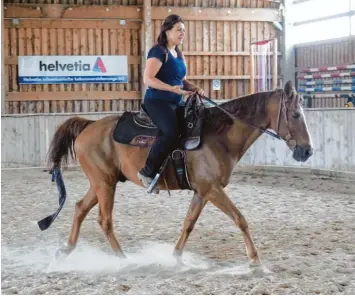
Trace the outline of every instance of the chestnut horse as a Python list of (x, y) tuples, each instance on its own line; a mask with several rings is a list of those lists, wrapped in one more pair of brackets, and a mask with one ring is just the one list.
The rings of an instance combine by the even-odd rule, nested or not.
[[(306, 161), (313, 153), (311, 141), (302, 107), (302, 98), (293, 88), (291, 82), (287, 82), (284, 89), (278, 89), (274, 91), (257, 93), (229, 101), (219, 106), (234, 116), (233, 120), (217, 107), (208, 108), (208, 118), (202, 130), (202, 144), (199, 149), (186, 152), (187, 170), (191, 186), (194, 193), (186, 216), (182, 233), (175, 247), (174, 255), (180, 258), (188, 238), (199, 216), (207, 202), (210, 202), (230, 217), (241, 231), (244, 239), (247, 255), (253, 264), (260, 264), (260, 260), (245, 218), (228, 197), (224, 189), (228, 184), (234, 167), (254, 141), (267, 129), (273, 129), (280, 138), (284, 140), (293, 153), (293, 158), (297, 161)], [(67, 244), (58, 250), (57, 255), (67, 255), (74, 249), (77, 242), (81, 225), (87, 214), (95, 205), (99, 203), (99, 214), (98, 221), (114, 252), (119, 256), (125, 257), (113, 230), (112, 217), (114, 198), (117, 183), (124, 178), (142, 187), (136, 173), (144, 166), (150, 148), (133, 146), (116, 143), (112, 137), (112, 133), (120, 116), (114, 115), (95, 121), (77, 117), (69, 119), (56, 130), (49, 149), (49, 161), (52, 169), (59, 169), (62, 161), (68, 160), (69, 152), (73, 158), (77, 158), (90, 183), (90, 188), (84, 197), (76, 203), (74, 220)], [(170, 166), (164, 173), (157, 186), (161, 190), (174, 190), (179, 189), (174, 172)]]

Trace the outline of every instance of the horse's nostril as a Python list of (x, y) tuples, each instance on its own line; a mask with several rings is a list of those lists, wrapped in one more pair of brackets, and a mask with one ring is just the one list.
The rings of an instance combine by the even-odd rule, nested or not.
[(312, 150), (310, 149), (306, 149), (305, 154), (307, 156), (311, 156), (312, 154)]

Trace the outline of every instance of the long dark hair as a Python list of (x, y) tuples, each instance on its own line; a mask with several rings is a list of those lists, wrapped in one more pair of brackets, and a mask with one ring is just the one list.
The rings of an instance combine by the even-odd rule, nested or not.
[[(166, 32), (167, 30), (171, 30), (176, 23), (184, 23), (181, 17), (177, 15), (173, 14), (172, 14), (167, 17), (166, 18), (160, 29), (160, 31), (159, 35), (157, 39), (157, 45), (161, 46), (165, 51), (167, 54), (168, 52), (167, 46), (168, 42)], [(179, 47), (177, 45), (176, 47), (176, 51), (179, 57), (182, 57), (182, 53)]]

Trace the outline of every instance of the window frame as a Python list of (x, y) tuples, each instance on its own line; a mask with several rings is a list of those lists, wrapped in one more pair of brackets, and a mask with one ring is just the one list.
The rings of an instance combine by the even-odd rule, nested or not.
[[(339, 18), (346, 17), (350, 20), (348, 21), (349, 27), (349, 35), (344, 36), (346, 37), (350, 37), (355, 35), (355, 0), (348, 0), (348, 10), (347, 12), (334, 14), (323, 17), (319, 17), (311, 18), (307, 20), (297, 22), (293, 22), (291, 25), (295, 28), (300, 26), (319, 22), (324, 21), (331, 20)], [(301, 4), (301, 3), (313, 1), (315, 0), (294, 0), (292, 4), (293, 5)], [(307, 41), (305, 42), (299, 42), (295, 44), (298, 44), (307, 43), (311, 41)], [(328, 39), (324, 39), (320, 40), (316, 40), (314, 41), (319, 41), (328, 40)], [(334, 39), (330, 37), (329, 40)]]

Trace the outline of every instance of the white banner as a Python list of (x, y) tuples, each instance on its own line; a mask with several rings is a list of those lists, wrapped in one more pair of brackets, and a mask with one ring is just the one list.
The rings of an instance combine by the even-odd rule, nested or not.
[(128, 83), (128, 63), (127, 56), (101, 56), (90, 56), (18, 56), (19, 75), (18, 80), (19, 84), (57, 84), (88, 83)]

